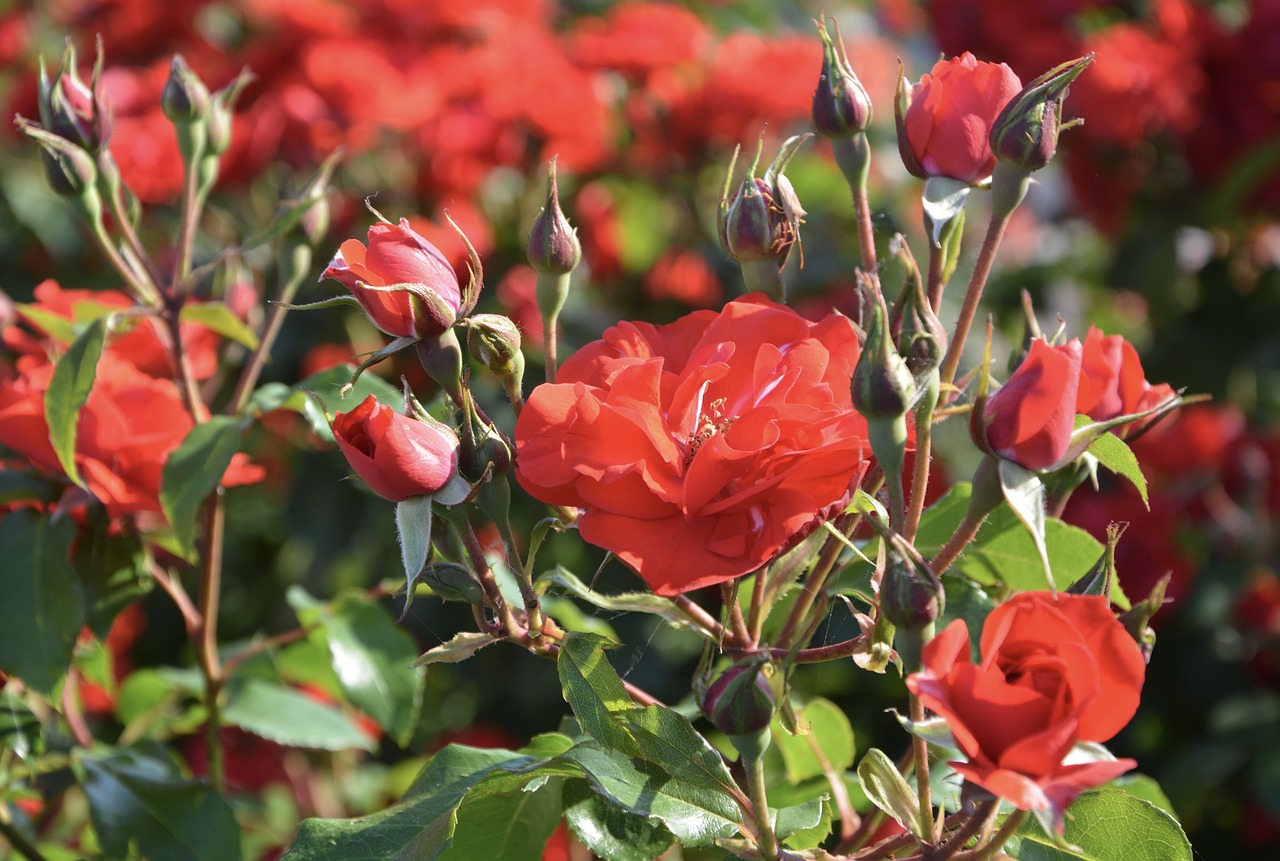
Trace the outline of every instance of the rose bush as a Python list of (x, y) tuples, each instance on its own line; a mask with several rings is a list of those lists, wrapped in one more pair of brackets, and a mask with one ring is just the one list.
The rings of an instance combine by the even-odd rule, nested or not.
[(344, 285), (379, 329), (391, 336), (420, 338), (440, 335), (452, 326), (463, 303), (463, 292), (454, 269), (438, 249), (412, 229), (408, 220), (402, 218), (397, 226), (381, 221), (368, 229), (368, 246), (355, 239), (345, 240), (320, 278), (333, 278)]
[(967, 761), (950, 763), (963, 778), (1024, 810), (1053, 810), (1060, 825), (1062, 812), (1081, 791), (1105, 783), (1135, 766), (1133, 759), (1068, 762), (1077, 742), (1105, 742), (1123, 728), (1137, 710), (1146, 667), (1138, 645), (1115, 618), (1105, 597), (1025, 592), (996, 607), (985, 620), (981, 637), (981, 664), (971, 660), (968, 628), (963, 620), (954, 621), (923, 649), (923, 670), (908, 677), (907, 685), (925, 707), (945, 720)]
[(1022, 88), (1021, 81), (1008, 65), (979, 61), (967, 51), (959, 56), (939, 62), (906, 93), (906, 111), (899, 110), (898, 131), (899, 148), (908, 170), (918, 177), (944, 176), (974, 185), (984, 184), (991, 176), (997, 162), (989, 142), (992, 126), (1003, 108)]
[(459, 441), (451, 429), (437, 422), (421, 421), (398, 413), (371, 395), (348, 413), (337, 413), (332, 424), (332, 431), (340, 449), (353, 469), (375, 493), (391, 501), (399, 502), (412, 497), (433, 494), (445, 486), (456, 473)]
[(761, 296), (749, 296), (730, 303), (720, 312), (698, 311), (666, 326), (624, 322), (606, 331), (603, 339), (586, 346), (564, 363), (554, 384), (540, 385), (530, 396), (515, 427), (517, 479), (532, 495), (546, 502), (585, 508), (578, 525), (584, 539), (611, 551), (640, 574), (657, 594), (671, 596), (748, 574), (818, 523), (832, 509), (841, 505), (867, 462), (866, 422), (853, 410), (848, 389), (860, 350), (852, 323), (836, 314), (814, 324)]

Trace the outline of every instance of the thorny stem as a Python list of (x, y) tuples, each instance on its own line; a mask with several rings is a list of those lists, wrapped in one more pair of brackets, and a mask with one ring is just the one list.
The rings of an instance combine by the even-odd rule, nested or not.
[(945, 285), (943, 281), (943, 260), (944, 252), (943, 247), (930, 242), (930, 250), (926, 286), (926, 295), (935, 315), (940, 311), (942, 296)]
[(853, 188), (853, 201), (861, 254), (862, 268), (871, 279), (872, 283), (878, 286), (879, 282), (877, 274), (877, 261), (873, 225), (865, 182)]
[(166, 300), (163, 315), (172, 344), (171, 353), (178, 371), (179, 381), (184, 403), (191, 415), (194, 422), (198, 424), (204, 422), (203, 405), (196, 382), (189, 363), (182, 337), (180, 325), (180, 316), (183, 299), (171, 296)]
[(769, 816), (763, 762), (763, 756), (749, 756), (743, 753), (742, 760), (747, 779), (751, 808), (756, 820), (756, 837), (762, 857), (767, 861), (777, 861), (779, 854), (778, 842)]
[(928, 563), (935, 575), (940, 575), (949, 568), (973, 539), (987, 518), (985, 513), (978, 517), (974, 517), (967, 513), (965, 517), (953, 535), (947, 542)]
[(977, 834), (985, 829), (989, 823), (993, 821), (999, 806), (999, 801), (995, 799), (990, 799), (980, 804), (938, 850), (929, 857), (929, 861), (946, 861), (958, 852), (963, 849), (966, 843)]
[(221, 737), (221, 718), (219, 698), (225, 679), (217, 651), (217, 628), (220, 597), (225, 520), (224, 491), (218, 487), (206, 501), (205, 533), (198, 601), (200, 624), (194, 642), (206, 687), (204, 696), (207, 713), (206, 740), (208, 775), (215, 790), (221, 793), (224, 788), (223, 752)]
[[(913, 734), (912, 740), (919, 807), (919, 825), (922, 833), (927, 839), (931, 839), (934, 832), (934, 826), (927, 741)], [(924, 721), (924, 711), (922, 703), (913, 692), (909, 697), (909, 705), (912, 722), (918, 724)]]
[(235, 669), (248, 660), (262, 653), (307, 637), (311, 632), (317, 629), (318, 625), (309, 625), (286, 631), (255, 641), (239, 652), (229, 657), (223, 666), (223, 675), (228, 677), (234, 674)]
[(752, 598), (749, 610), (748, 623), (750, 638), (750, 648), (758, 646), (766, 614), (764, 610), (765, 606), (765, 587), (768, 577), (768, 565), (755, 571)]
[(928, 484), (931, 461), (932, 424), (937, 398), (937, 387), (935, 384), (924, 397), (928, 399), (918, 406), (915, 415), (916, 447), (909, 508), (907, 512), (903, 536), (908, 543), (914, 543), (923, 512)]
[(150, 572), (152, 578), (171, 599), (180, 611), (189, 637), (194, 637), (200, 626), (200, 615), (180, 581), (172, 576), (153, 561)]
[(941, 371), (941, 379), (944, 384), (949, 384), (954, 380), (966, 340), (974, 318), (1004, 232), (1013, 211), (1009, 210), (1003, 214), (993, 211), (962, 305)]
[(521, 632), (507, 603), (502, 595), (492, 571), (484, 556), (483, 550), (465, 511), (456, 511), (454, 517), (445, 518), (460, 540), (485, 593), (487, 601), (498, 616), (501, 629), (508, 638), (519, 641), (521, 637)]
[(160, 298), (156, 290), (148, 283), (140, 279), (130, 264), (126, 261), (108, 235), (100, 218), (90, 220), (90, 229), (100, 249), (128, 287), (136, 300), (143, 304), (154, 306), (159, 303)]
[(995, 855), (1003, 846), (1017, 831), (1027, 816), (1027, 811), (1018, 810), (1008, 816), (1000, 828), (986, 845), (970, 851), (960, 853), (955, 856), (955, 861), (985, 861)]
[(742, 612), (740, 603), (737, 599), (737, 586), (740, 581), (736, 580), (722, 584), (722, 595), (727, 617), (733, 634), (734, 645), (739, 648), (748, 649), (752, 647), (751, 636)]

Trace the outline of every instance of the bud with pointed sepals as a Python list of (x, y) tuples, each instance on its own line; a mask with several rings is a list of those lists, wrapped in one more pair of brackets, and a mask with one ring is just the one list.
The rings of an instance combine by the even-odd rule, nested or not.
[(764, 147), (762, 134), (755, 156), (737, 192), (729, 196), (738, 153), (731, 160), (722, 191), (718, 217), (719, 238), (724, 251), (740, 264), (748, 290), (761, 290), (780, 300), (785, 294), (781, 273), (793, 248), (800, 244), (799, 227), (806, 215), (790, 182), (782, 172), (809, 135), (795, 136), (784, 142), (762, 177), (755, 176)]
[(834, 42), (823, 18), (818, 21), (818, 31), (824, 47), (824, 56), (820, 79), (812, 100), (812, 114), (815, 127), (819, 134), (829, 138), (846, 138), (866, 131), (872, 119), (872, 105), (867, 93), (848, 60), (838, 23), (834, 21), (835, 37)]
[(78, 198), (91, 210), (88, 214), (92, 219), (95, 212), (101, 218), (101, 204), (96, 189), (98, 172), (92, 155), (81, 146), (61, 136), (52, 133), (21, 117), (15, 117), (15, 123), (21, 131), (40, 145), (41, 158), (47, 181), (54, 192), (63, 197)]
[(854, 407), (867, 419), (901, 419), (911, 407), (915, 394), (915, 386), (912, 373), (894, 343), (887, 319), (888, 315), (882, 294), (866, 289), (865, 294), (871, 313), (871, 317), (866, 336), (866, 342), (852, 376), (851, 394)]
[(726, 671), (709, 686), (703, 699), (702, 710), (717, 729), (732, 737), (753, 736), (768, 729), (776, 707), (774, 692), (763, 672), (764, 665), (756, 661), (735, 665)]
[(478, 314), (469, 318), (467, 340), (470, 354), (502, 381), (514, 408), (519, 411), (523, 400), (521, 387), (525, 366), (525, 362), (521, 347), (521, 335), (518, 327), (509, 317), (496, 314)]
[(208, 155), (216, 156), (224, 154), (230, 146), (232, 134), (233, 116), (236, 102), (244, 89), (255, 77), (248, 69), (244, 69), (231, 83), (214, 93), (209, 103)]
[(483, 602), (483, 590), (479, 581), (475, 574), (467, 568), (455, 562), (443, 561), (427, 565), (422, 571), (421, 578), (436, 596), (443, 600), (477, 605)]
[(1051, 160), (1056, 150), (1059, 133), (1063, 127), (1061, 123), (1062, 105), (1070, 84), (1094, 59), (1090, 54), (1058, 66), (1028, 84), (1001, 111), (991, 129), (989, 142), (993, 152), (999, 160), (1028, 172), (1042, 168)]
[(892, 330), (895, 336), (899, 353), (915, 382), (918, 394), (928, 386), (930, 377), (941, 366), (948, 344), (948, 334), (924, 292), (924, 287), (918, 272), (914, 271), (905, 284), (893, 308)]
[(1103, 554), (1091, 568), (1065, 591), (1067, 594), (1082, 595), (1102, 595), (1110, 601), (1116, 580), (1115, 552), (1118, 541), (1126, 529), (1128, 525), (1112, 523), (1107, 528), (1107, 541)]
[(166, 117), (176, 123), (190, 123), (203, 120), (208, 114), (211, 96), (207, 87), (188, 65), (181, 54), (174, 54), (171, 62), (170, 73), (161, 95), (161, 107)]
[(938, 619), (945, 604), (945, 596), (940, 581), (923, 559), (918, 558), (891, 545), (888, 551), (888, 560), (881, 584), (879, 597), (881, 610), (885, 617), (901, 631), (920, 631), (931, 625)]
[(576, 229), (571, 226), (559, 204), (556, 171), (556, 159), (551, 160), (545, 203), (531, 230), (527, 248), (527, 257), (531, 266), (540, 274), (553, 275), (565, 275), (571, 273), (581, 260), (581, 246), (576, 234)]
[(103, 51), (99, 40), (97, 55), (91, 79), (88, 85), (79, 77), (74, 46), (68, 43), (56, 77), (50, 80), (42, 58), (40, 65), (39, 106), (42, 125), (49, 131), (79, 145), (96, 156), (109, 142), (113, 129), (110, 108), (104, 99), (100, 82), (103, 65)]

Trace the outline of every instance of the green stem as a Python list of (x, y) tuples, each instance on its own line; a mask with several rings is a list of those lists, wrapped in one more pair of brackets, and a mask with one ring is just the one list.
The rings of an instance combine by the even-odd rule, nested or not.
[[(934, 830), (928, 749), (927, 741), (913, 734), (912, 741), (919, 806), (919, 825), (925, 840), (932, 843)], [(913, 694), (909, 695), (911, 720), (918, 724), (924, 722), (924, 711), (922, 702)]]
[(997, 813), (1000, 802), (996, 799), (990, 799), (981, 803), (950, 836), (934, 855), (930, 856), (929, 861), (946, 861), (962, 850), (967, 842), (984, 829)]
[(206, 501), (206, 520), (198, 605), (200, 624), (195, 644), (201, 670), (205, 680), (206, 740), (208, 774), (215, 791), (224, 791), (224, 772), (221, 730), (220, 695), (225, 681), (217, 650), (217, 631), (222, 570), (222, 556), (225, 526), (224, 491), (218, 487)]
[(761, 292), (777, 302), (785, 302), (786, 296), (785, 283), (783, 273), (776, 260), (770, 258), (757, 260), (739, 261), (740, 267), (747, 292)]
[(913, 543), (917, 534), (924, 507), (931, 461), (932, 424), (934, 411), (940, 393), (936, 384), (937, 376), (933, 375), (934, 384), (925, 393), (915, 411), (916, 448), (910, 502), (902, 535), (908, 543)]
[(293, 260), (294, 264), (280, 287), (276, 301), (271, 305), (266, 322), (257, 347), (250, 356), (233, 392), (228, 410), (228, 415), (235, 415), (243, 411), (249, 401), (275, 341), (282, 327), (284, 318), (289, 310), (286, 306), (292, 302), (309, 269), (311, 250), (310, 246), (303, 244), (292, 250), (306, 260)]
[(567, 297), (571, 279), (571, 273), (556, 275), (537, 273), (537, 298), (543, 320), (544, 338), (544, 354), (545, 380), (552, 384), (555, 380), (558, 369), (557, 323), (559, 314)]
[(756, 825), (756, 837), (762, 858), (766, 861), (777, 861), (779, 854), (778, 842), (769, 813), (766, 790), (763, 756), (747, 756), (744, 752), (742, 760), (747, 779), (747, 788)]

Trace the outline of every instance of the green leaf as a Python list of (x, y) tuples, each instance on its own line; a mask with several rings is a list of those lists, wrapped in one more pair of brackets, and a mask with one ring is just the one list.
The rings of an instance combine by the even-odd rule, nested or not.
[(666, 707), (653, 705), (643, 708), (635, 708), (613, 714), (633, 738), (641, 757), (660, 766), (677, 780), (696, 786), (712, 790), (732, 793), (738, 789), (719, 753), (702, 737), (685, 717)]
[(891, 816), (901, 825), (917, 836), (921, 836), (919, 818), (920, 811), (918, 797), (902, 776), (893, 762), (880, 749), (872, 748), (864, 756), (857, 769), (858, 778), (865, 794), (876, 806)]
[(1113, 433), (1109, 432), (1097, 438), (1086, 451), (1097, 458), (1098, 462), (1112, 471), (1128, 479), (1138, 491), (1145, 505), (1149, 509), (1147, 482), (1136, 457), (1128, 445)]
[(1009, 844), (1005, 851), (1021, 861), (1193, 861), (1191, 845), (1178, 823), (1166, 812), (1119, 789), (1108, 788), (1083, 794), (1067, 809), (1064, 839), (1072, 848), (1059, 847), (1040, 827), (1034, 819), (1029, 819), (1018, 832), (1018, 845)]
[(614, 713), (634, 709), (635, 705), (627, 694), (621, 681), (603, 654), (604, 640), (589, 634), (570, 634), (563, 643), (556, 663), (564, 696), (579, 723), (587, 734), (609, 747), (638, 755), (638, 749), (630, 735), (613, 717)]
[(456, 822), (451, 844), (439, 857), (444, 861), (471, 861), (478, 858), (487, 861), (541, 861), (548, 840), (561, 819), (560, 778), (556, 778), (535, 789), (499, 795), (467, 795), (457, 809)]
[(1000, 460), (998, 467), (1001, 489), (1006, 501), (1018, 519), (1024, 525), (1034, 544), (1042, 569), (1044, 579), (1038, 589), (1047, 586), (1051, 591), (1056, 589), (1053, 575), (1045, 543), (1045, 487), (1039, 475), (1010, 461)]
[(298, 586), (289, 591), (289, 602), (298, 610), (300, 622), (319, 625), (318, 638), (326, 644), (334, 672), (343, 692), (352, 704), (371, 717), (402, 746), (407, 744), (416, 725), (425, 684), (424, 674), (413, 668), (419, 654), (412, 636), (396, 625), (390, 614), (378, 605), (358, 595), (344, 595), (328, 606), (315, 601)]
[(317, 702), (298, 691), (278, 686), (260, 679), (249, 679), (230, 687), (222, 716), (226, 723), (285, 746), (335, 751), (355, 748), (372, 751), (376, 745), (340, 711)]
[(578, 779), (565, 780), (562, 796), (565, 820), (572, 834), (597, 856), (615, 861), (652, 861), (668, 849), (675, 838), (661, 823), (626, 811), (605, 800), (592, 791), (587, 781)]
[(75, 461), (77, 426), (81, 410), (87, 402), (96, 378), (97, 366), (105, 345), (109, 317), (101, 317), (93, 321), (81, 332), (57, 361), (48, 387), (44, 396), (44, 411), (52, 447), (64, 472), (76, 484), (83, 486)]
[(259, 345), (258, 335), (227, 305), (220, 301), (190, 302), (182, 307), (179, 317), (181, 323), (197, 323), (232, 341), (240, 344), (251, 350), (257, 349)]
[(86, 756), (84, 789), (90, 804), (90, 816), (102, 848), (115, 857), (129, 856), (131, 843), (150, 861), (238, 861), (241, 857), (240, 832), (232, 812), (226, 801), (205, 783), (183, 779), (160, 747), (150, 745), (103, 756)]
[(416, 668), (438, 663), (458, 663), (470, 657), (482, 648), (500, 641), (501, 637), (493, 634), (463, 631), (441, 645), (431, 648), (416, 659), (412, 666)]
[(179, 446), (169, 454), (163, 468), (160, 502), (165, 515), (174, 530), (175, 537), (184, 555), (191, 555), (194, 547), (196, 520), (206, 499), (218, 486), (239, 446), (241, 426), (239, 418), (216, 415), (208, 421), (193, 427)]
[(39, 718), (17, 697), (8, 692), (0, 692), (0, 747), (13, 751), (19, 758), (24, 759), (43, 752), (45, 748), (43, 728)]
[(565, 568), (559, 566), (551, 572), (538, 578), (537, 588), (540, 593), (545, 593), (553, 586), (558, 587), (567, 593), (592, 605), (611, 612), (639, 612), (656, 616), (675, 627), (696, 632), (710, 639), (709, 632), (691, 623), (686, 615), (680, 612), (671, 600), (649, 593), (640, 592), (605, 595), (590, 588)]
[[(1045, 589), (1043, 564), (1035, 542), (1029, 531), (1012, 517), (1007, 508), (1002, 506), (994, 513), (956, 565), (957, 570), (982, 583), (1002, 582), (1016, 591)], [(1104, 546), (1084, 530), (1053, 518), (1046, 518), (1044, 546), (1055, 582), (1072, 583), (1088, 571), (1104, 550)]]
[(626, 812), (658, 820), (687, 847), (709, 845), (719, 838), (732, 836), (740, 830), (741, 811), (729, 795), (675, 780), (656, 764), (632, 758), (620, 752), (607, 751), (594, 742), (583, 742), (563, 755), (560, 759), (578, 765), (597, 793)]
[(523, 778), (503, 787), (519, 786), (541, 776), (557, 776), (575, 773), (551, 762), (552, 756), (527, 755), (502, 749), (482, 749), (451, 745), (436, 754), (424, 768), (400, 802), (377, 813), (349, 820), (306, 820), (299, 827), (293, 843), (281, 861), (434, 861), (451, 845), (456, 828), (458, 807), (468, 792), (491, 776), (504, 772), (519, 774)]
[(994, 601), (981, 586), (966, 578), (942, 577), (945, 595), (945, 607), (936, 627), (940, 631), (955, 619), (963, 619), (970, 634), (972, 654), (976, 664), (979, 659), (977, 641), (987, 616), (996, 605)]
[[(778, 839), (783, 841), (797, 833), (810, 831), (819, 827), (823, 820), (824, 801), (821, 797), (805, 803), (788, 807), (772, 812), (775, 832)], [(828, 826), (831, 819), (827, 816)]]
[(0, 522), (0, 595), (0, 666), (6, 673), (20, 678), (34, 690), (50, 695), (66, 672), (84, 616), (83, 598), (67, 557), (77, 528), (69, 517), (52, 520), (28, 510), (21, 510), (3, 516)]
[(431, 534), (433, 496), (421, 495), (404, 500), (396, 504), (396, 528), (406, 579), (407, 596), (411, 599), (417, 578), (426, 565), (432, 547)]
[[(356, 370), (355, 365), (345, 364), (312, 375), (292, 387), (291, 394), (280, 403), (278, 407), (301, 413), (308, 421), (313, 432), (328, 442), (334, 441), (325, 412), (332, 413), (351, 410), (372, 393), (380, 403), (396, 408), (403, 407), (403, 394), (388, 382), (371, 374), (364, 374), (344, 393), (345, 387), (349, 385)], [(308, 393), (321, 401), (323, 408), (319, 407)]]
[(71, 343), (76, 336), (74, 321), (48, 310), (37, 304), (30, 303), (17, 304), (16, 308), (20, 316), (54, 340), (63, 343)]
[[(833, 813), (831, 803), (824, 796), (805, 803), (778, 810), (776, 827), (777, 835), (787, 848), (800, 850), (818, 848), (832, 831), (833, 823)], [(810, 827), (799, 827), (810, 820), (808, 811), (814, 805), (818, 806), (817, 822)]]
[(148, 555), (137, 535), (110, 535), (105, 515), (100, 518), (90, 517), (90, 528), (81, 530), (75, 542), (73, 560), (86, 605), (85, 622), (97, 638), (105, 638), (119, 612), (151, 591), (155, 582), (147, 571)]
[(794, 784), (824, 775), (827, 771), (818, 755), (825, 759), (830, 770), (840, 774), (851, 768), (855, 758), (855, 739), (853, 729), (844, 711), (828, 700), (816, 697), (797, 712), (797, 721), (802, 731), (807, 727), (809, 731), (794, 735), (787, 732), (776, 722), (773, 728), (773, 741), (783, 759), (787, 780)]

